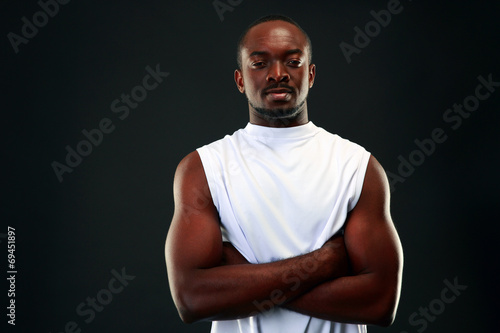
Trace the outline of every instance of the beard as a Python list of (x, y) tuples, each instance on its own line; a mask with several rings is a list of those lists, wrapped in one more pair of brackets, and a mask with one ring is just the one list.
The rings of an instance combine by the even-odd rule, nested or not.
[(297, 118), (303, 110), (306, 101), (306, 97), (305, 99), (294, 107), (290, 108), (275, 108), (271, 109), (255, 106), (249, 99), (248, 101), (251, 107), (264, 119), (269, 121), (278, 120), (291, 120)]

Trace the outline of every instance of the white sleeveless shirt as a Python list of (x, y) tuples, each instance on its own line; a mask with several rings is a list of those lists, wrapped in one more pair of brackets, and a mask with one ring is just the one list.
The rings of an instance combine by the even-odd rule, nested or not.
[[(307, 253), (319, 248), (344, 226), (347, 213), (355, 207), (361, 193), (366, 169), (370, 155), (363, 147), (328, 132), (310, 122), (300, 126), (284, 128), (273, 128), (250, 124), (231, 135), (197, 149), (202, 162), (211, 194), (221, 220), (221, 228), (224, 240), (230, 241), (250, 263), (266, 263)], [(331, 332), (340, 333), (353, 333), (366, 332), (366, 326), (331, 322), (276, 307), (254, 316), (237, 320), (212, 322), (212, 333), (292, 333), (296, 332), (321, 333)]]

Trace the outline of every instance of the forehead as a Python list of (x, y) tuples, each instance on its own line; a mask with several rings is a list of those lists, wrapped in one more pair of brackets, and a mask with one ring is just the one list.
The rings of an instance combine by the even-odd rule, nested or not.
[(300, 29), (290, 23), (282, 21), (272, 21), (268, 22), (265, 22), (251, 28), (248, 32), (244, 40), (242, 47), (242, 56), (248, 56), (253, 52), (259, 52), (261, 51), (270, 53), (295, 49), (299, 49), (306, 53), (307, 43), (307, 39)]

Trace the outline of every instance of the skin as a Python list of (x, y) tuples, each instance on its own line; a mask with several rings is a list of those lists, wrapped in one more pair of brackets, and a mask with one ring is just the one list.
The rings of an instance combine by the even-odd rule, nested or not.
[[(175, 211), (167, 238), (165, 250), (168, 276), (173, 298), (182, 320), (188, 322), (203, 320), (226, 320), (246, 317), (262, 311), (262, 303), (268, 307), (281, 306), (300, 313), (339, 322), (371, 324), (386, 326), (391, 324), (394, 318), (400, 294), (403, 259), (402, 248), (389, 211), (389, 185), (383, 169), (374, 157), (370, 157), (360, 198), (354, 209), (349, 213), (343, 237), (333, 237), (318, 250), (296, 257), (265, 264), (250, 264), (231, 244), (222, 242), (218, 212), (213, 203), (199, 155), (196, 151), (183, 158), (177, 169), (174, 180)], [(308, 63), (307, 40), (296, 27), (286, 22), (273, 21), (260, 24), (251, 29), (246, 38), (242, 55), (242, 68), (235, 72), (235, 80), (239, 90), (248, 96), (250, 123), (272, 127), (297, 126), (308, 122), (306, 98), (308, 90), (314, 82), (315, 66)], [(286, 83), (287, 93), (269, 97), (265, 92), (269, 85)], [(265, 109), (278, 115), (262, 115), (255, 107)], [(284, 109), (295, 110), (293, 115), (282, 116)]]
[[(213, 204), (204, 172), (198, 153), (194, 151), (180, 162), (174, 180), (174, 192), (175, 210), (173, 220), (167, 237), (166, 248), (167, 270), (172, 294), (182, 320), (189, 323), (200, 320), (222, 320), (240, 318), (256, 314), (259, 310), (258, 304), (270, 299), (270, 295), (276, 290), (282, 291), (281, 299), (287, 302), (329, 279), (342, 276), (348, 273), (348, 262), (342, 237), (333, 238), (320, 249), (305, 255), (271, 263), (254, 265), (243, 262), (236, 263), (236, 258), (241, 258), (240, 254), (222, 241), (217, 209)], [(311, 265), (322, 267), (305, 279), (302, 279), (304, 268)], [(301, 280), (300, 287), (290, 281)]]
[[(253, 27), (247, 34), (242, 52), (242, 68), (235, 71), (234, 77), (238, 90), (246, 95), (249, 102), (249, 117), (252, 124), (271, 127), (288, 127), (302, 125), (308, 123), (307, 104), (306, 100), (309, 89), (313, 87), (316, 70), (316, 66), (309, 63), (309, 50), (306, 38), (299, 29), (290, 23), (279, 21), (271, 21)], [(264, 117), (256, 111), (255, 107), (259, 107), (274, 111), (275, 116), (271, 118)], [(280, 109), (299, 108), (294, 115), (287, 117), (280, 117)], [(288, 91), (287, 96), (283, 99), (274, 98), (270, 91)], [(270, 86), (274, 90), (269, 90)]]

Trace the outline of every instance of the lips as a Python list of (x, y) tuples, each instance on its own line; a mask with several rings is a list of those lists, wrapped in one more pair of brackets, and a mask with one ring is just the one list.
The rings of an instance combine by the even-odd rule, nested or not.
[(279, 102), (286, 102), (290, 101), (291, 97), (290, 93), (286, 92), (280, 92), (282, 93), (275, 92), (271, 92), (265, 95), (270, 101)]
[(263, 90), (264, 95), (268, 101), (281, 103), (290, 101), (292, 97), (291, 94), (294, 93), (294, 89), (287, 85), (282, 83), (281, 84), (275, 83), (273, 83)]
[(269, 89), (265, 90), (265, 94), (282, 94), (290, 93), (294, 92), (290, 89), (284, 88), (271, 88), (273, 89)]

